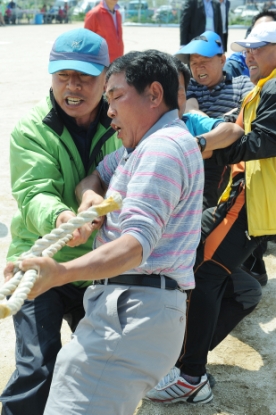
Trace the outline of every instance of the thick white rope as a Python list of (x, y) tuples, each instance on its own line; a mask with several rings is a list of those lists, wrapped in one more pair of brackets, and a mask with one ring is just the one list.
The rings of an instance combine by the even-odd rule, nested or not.
[[(0, 303), (0, 318), (4, 318), (10, 315), (16, 314), (20, 309), (32, 288), (37, 278), (38, 274), (36, 270), (29, 270), (25, 273), (19, 270), (20, 262), (25, 258), (42, 256), (47, 257), (51, 257), (57, 252), (72, 238), (72, 234), (74, 230), (79, 228), (86, 223), (91, 222), (99, 216), (103, 216), (114, 210), (118, 210), (122, 204), (122, 200), (120, 194), (114, 191), (111, 196), (100, 204), (96, 206), (90, 207), (87, 211), (79, 213), (76, 217), (72, 218), (68, 222), (63, 224), (58, 228), (53, 229), (51, 233), (44, 236), (40, 239), (38, 239), (30, 250), (21, 255), (16, 264), (18, 266), (15, 270), (15, 275), (0, 288), (0, 301), (4, 299), (4, 303)], [(11, 295), (11, 296), (7, 301), (5, 297)]]

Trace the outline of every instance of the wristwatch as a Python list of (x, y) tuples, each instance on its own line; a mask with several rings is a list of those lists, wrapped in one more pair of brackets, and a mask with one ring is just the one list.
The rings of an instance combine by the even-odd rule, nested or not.
[(201, 136), (196, 137), (197, 139), (198, 145), (200, 149), (201, 153), (205, 150), (206, 145), (206, 141), (205, 137)]

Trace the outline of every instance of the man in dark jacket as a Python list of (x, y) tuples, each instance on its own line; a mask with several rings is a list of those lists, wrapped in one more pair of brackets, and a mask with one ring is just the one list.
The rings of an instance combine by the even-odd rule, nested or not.
[(224, 52), (228, 51), (227, 50), (228, 36), (228, 18), (230, 7), (230, 1), (228, 0), (219, 0), (220, 2), (221, 13), (222, 21), (222, 33), (223, 33), (222, 37)]
[(223, 33), (221, 11), (220, 4), (217, 0), (185, 0), (180, 23), (180, 45), (186, 45), (194, 38), (207, 30), (215, 31), (222, 39)]

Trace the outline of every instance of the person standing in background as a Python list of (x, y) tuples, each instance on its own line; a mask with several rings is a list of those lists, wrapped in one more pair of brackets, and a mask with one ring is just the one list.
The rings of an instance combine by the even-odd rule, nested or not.
[(200, 35), (207, 30), (216, 32), (221, 38), (223, 37), (222, 22), (220, 6), (219, 2), (215, 0), (185, 0), (180, 23), (180, 45), (183, 46), (189, 43), (191, 40)]
[(5, 12), (5, 6), (2, 1), (3, 0), (0, 0), (0, 26), (5, 26), (4, 16)]
[(220, 1), (220, 5), (222, 21), (222, 39), (224, 52), (228, 51), (227, 50), (228, 34), (228, 18), (230, 6), (230, 1), (228, 0), (218, 0)]
[(110, 63), (114, 61), (117, 58), (123, 55), (124, 51), (124, 47), (122, 35), (122, 18), (119, 9), (118, 0), (102, 0), (99, 5), (95, 7), (86, 14), (84, 23), (84, 27), (98, 34), (104, 38), (107, 42), (109, 51)]

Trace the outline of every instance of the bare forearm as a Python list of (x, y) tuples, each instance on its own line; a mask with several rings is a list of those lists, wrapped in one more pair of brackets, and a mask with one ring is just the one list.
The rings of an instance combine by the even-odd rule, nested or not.
[(244, 134), (244, 130), (236, 124), (224, 122), (225, 123), (220, 123), (217, 127), (209, 132), (204, 134), (204, 136), (206, 139), (206, 147), (204, 152), (206, 152), (221, 148), (226, 148), (238, 139)]
[[(105, 195), (106, 191), (106, 187), (104, 183), (102, 181), (97, 171), (95, 170), (92, 174), (83, 179), (77, 186), (75, 190), (75, 192), (78, 202), (81, 204), (84, 193), (88, 191), (93, 191), (94, 193), (103, 197)], [(92, 194), (92, 192), (89, 193)]]
[(142, 258), (142, 247), (135, 237), (128, 235), (122, 235), (119, 239), (104, 245), (88, 254), (67, 263), (63, 263), (65, 270), (63, 283), (72, 282), (78, 280), (94, 280), (110, 278), (121, 274), (140, 265)]
[(39, 275), (28, 297), (29, 299), (33, 299), (50, 289), (54, 287), (59, 286), (76, 281), (87, 280), (94, 280), (110, 278), (121, 274), (140, 265), (142, 258), (142, 247), (136, 238), (130, 235), (124, 235), (114, 241), (110, 242), (83, 256), (67, 263), (56, 263), (53, 259), (40, 257), (28, 258), (22, 261), (21, 267), (24, 272), (30, 269), (39, 269)]
[(196, 98), (191, 98), (186, 101), (186, 105), (185, 112), (202, 115), (208, 117), (208, 115), (200, 110), (198, 102)]

